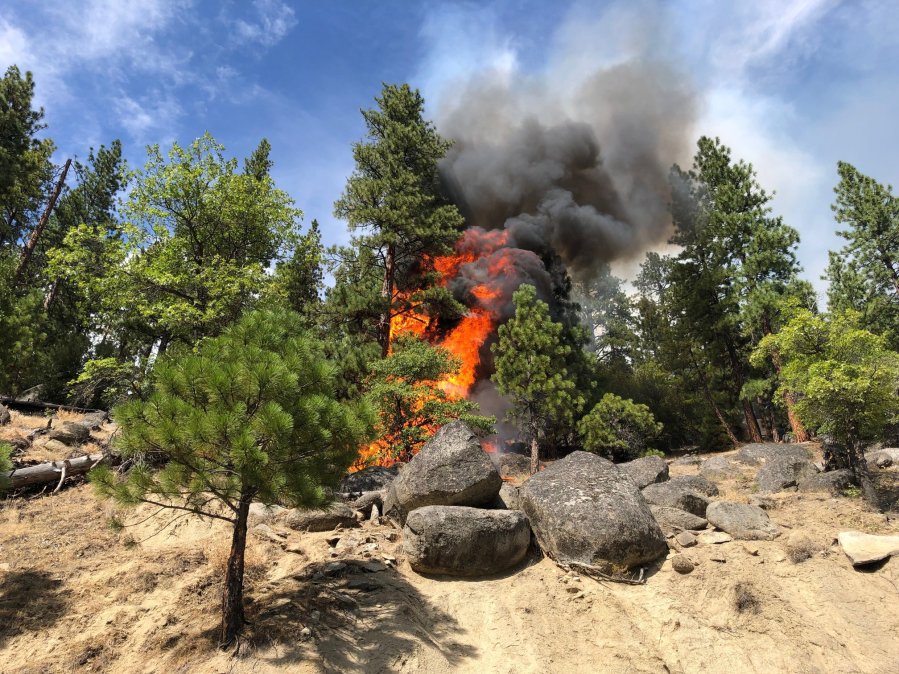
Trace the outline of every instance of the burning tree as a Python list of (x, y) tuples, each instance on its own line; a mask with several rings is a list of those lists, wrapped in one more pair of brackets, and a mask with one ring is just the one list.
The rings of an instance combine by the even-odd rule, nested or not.
[(347, 220), (352, 230), (365, 232), (354, 239), (354, 246), (372, 251), (374, 263), (381, 273), (376, 337), (384, 357), (389, 353), (392, 324), (396, 318), (415, 313), (461, 313), (462, 308), (438, 282), (439, 276), (432, 267), (421, 263), (429, 257), (449, 254), (460, 235), (463, 219), (457, 208), (441, 194), (438, 165), (451, 145), (437, 133), (432, 124), (423, 119), (424, 100), (418, 91), (404, 85), (385, 85), (377, 100), (378, 108), (363, 111), (369, 141), (356, 143), (352, 149), (357, 168), (348, 180), (343, 196), (335, 203), (335, 215)]
[(548, 304), (536, 298), (536, 289), (530, 285), (522, 285), (513, 295), (515, 315), (498, 329), (499, 340), (492, 348), (495, 355), (496, 372), (492, 377), (499, 391), (512, 402), (507, 418), (525, 430), (530, 441), (532, 474), (537, 471), (539, 456), (539, 439), (550, 422), (572, 425), (584, 402), (575, 389), (574, 383), (568, 376), (564, 361), (571, 348), (561, 342), (562, 325), (551, 320)]
[[(232, 541), (222, 599), (221, 646), (233, 644), (245, 622), (243, 604), (244, 556), (249, 508), (252, 501), (296, 507), (322, 506), (330, 500), (330, 491), (356, 456), (358, 445), (368, 436), (369, 418), (365, 407), (336, 401), (334, 389), (334, 368), (321, 356), (319, 344), (302, 333), (302, 318), (293, 312), (257, 312), (247, 315), (220, 337), (203, 342), (194, 354), (162, 359), (155, 369), (157, 385), (147, 400), (129, 402), (113, 413), (123, 432), (117, 446), (121, 455), (136, 462), (126, 476), (121, 478), (106, 466), (95, 469), (90, 476), (99, 493), (124, 505), (146, 503), (224, 521), (232, 526)], [(159, 471), (151, 467), (165, 463)]]
[(458, 372), (462, 362), (442, 347), (432, 345), (412, 335), (399, 336), (391, 345), (391, 355), (373, 364), (374, 381), (368, 394), (369, 399), (378, 412), (378, 440), (363, 451), (360, 463), (376, 458), (383, 464), (409, 460), (439, 427), (455, 419), (461, 419), (472, 427), (489, 433), (492, 429), (494, 418), (476, 415), (477, 404), (447, 393), (436, 384)]

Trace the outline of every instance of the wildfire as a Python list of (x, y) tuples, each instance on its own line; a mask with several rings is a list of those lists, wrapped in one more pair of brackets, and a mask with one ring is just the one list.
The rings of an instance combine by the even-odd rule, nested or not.
[[(391, 342), (400, 335), (409, 334), (426, 339), (446, 349), (462, 363), (457, 372), (433, 384), (450, 399), (466, 399), (477, 379), (483, 345), (495, 331), (500, 317), (498, 303), (503, 294), (501, 285), (512, 271), (512, 260), (506, 247), (508, 234), (505, 230), (489, 231), (473, 227), (464, 232), (457, 243), (453, 255), (441, 256), (427, 262), (441, 275), (441, 284), (445, 286), (459, 276), (461, 270), (467, 265), (479, 265), (480, 281), (470, 288), (470, 310), (453, 328), (441, 335), (436, 335), (429, 317), (412, 311), (395, 316), (391, 320)], [(376, 457), (379, 465), (390, 466), (397, 461), (391, 457), (389, 442), (382, 438), (363, 449), (356, 467), (361, 469)], [(485, 451), (497, 451), (496, 446), (485, 442)]]

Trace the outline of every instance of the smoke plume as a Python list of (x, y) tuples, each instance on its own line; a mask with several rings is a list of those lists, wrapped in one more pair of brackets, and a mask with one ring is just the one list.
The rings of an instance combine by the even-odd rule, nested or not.
[(537, 80), (512, 74), (480, 74), (461, 86), (438, 114), (438, 128), (455, 143), (441, 166), (445, 186), (462, 211), (469, 225), (491, 230), (504, 228), (509, 234), (509, 245), (545, 255), (554, 252), (575, 278), (589, 278), (602, 263), (634, 255), (665, 239), (670, 227), (668, 175), (671, 165), (687, 156), (697, 104), (692, 87), (672, 66), (638, 57), (577, 78), (559, 75), (557, 80), (578, 82), (561, 91), (553, 71)]

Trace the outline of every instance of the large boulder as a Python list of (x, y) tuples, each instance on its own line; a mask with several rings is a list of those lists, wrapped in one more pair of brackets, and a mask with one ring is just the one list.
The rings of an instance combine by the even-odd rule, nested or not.
[(789, 488), (796, 487), (799, 481), (816, 475), (819, 471), (808, 459), (794, 459), (786, 457), (778, 457), (766, 462), (759, 470), (756, 477), (759, 491), (763, 493), (770, 493), (783, 491)]
[(736, 455), (736, 460), (752, 465), (759, 465), (780, 458), (796, 460), (809, 460), (809, 454), (803, 446), (792, 444), (764, 443), (751, 443), (743, 446)]
[(735, 539), (746, 540), (772, 540), (782, 533), (780, 529), (770, 521), (766, 512), (757, 506), (725, 501), (716, 501), (709, 505), (706, 512), (706, 517), (711, 524), (729, 534)]
[(699, 469), (701, 476), (709, 480), (722, 480), (735, 478), (741, 476), (743, 469), (739, 463), (729, 456), (713, 456), (703, 461)]
[(540, 546), (548, 555), (561, 562), (574, 561), (608, 568), (635, 567), (651, 563), (666, 554), (667, 547), (664, 535), (640, 492), (631, 480), (612, 462), (587, 452), (578, 451), (554, 463), (530, 478), (520, 489), (521, 507), (527, 515)]
[(10, 423), (11, 419), (11, 416), (9, 411), (4, 405), (0, 404), (0, 426), (2, 426)]
[(75, 446), (80, 445), (88, 441), (90, 437), (90, 430), (87, 426), (75, 422), (65, 421), (60, 424), (51, 428), (48, 434), (49, 439), (58, 441), (69, 446)]
[(873, 507), (882, 512), (899, 512), (899, 465), (893, 465), (885, 468), (869, 468), (861, 473), (861, 486), (864, 497)]
[(799, 480), (797, 485), (799, 492), (815, 492), (828, 493), (832, 495), (838, 495), (854, 483), (854, 478), (852, 472), (848, 469), (841, 469), (833, 471), (818, 473), (809, 476)]
[(650, 510), (662, 529), (664, 533), (668, 534), (686, 530), (698, 531), (706, 528), (708, 524), (706, 519), (676, 508), (664, 506), (650, 505)]
[[(888, 468), (894, 465), (899, 465), (899, 448), (881, 448), (867, 453), (865, 457), (868, 464), (869, 468), (873, 469), (878, 468)], [(0, 424), (2, 424), (2, 412), (0, 412)]]
[(880, 561), (894, 555), (899, 555), (899, 536), (889, 536), (873, 535), (855, 531), (848, 531), (838, 533), (838, 541), (846, 555), (850, 558), (853, 565), (864, 565)]
[(358, 526), (358, 524), (352, 509), (341, 503), (334, 503), (328, 508), (316, 510), (293, 509), (285, 516), (285, 524), (289, 527), (299, 531), (318, 532), (334, 530), (339, 526), (345, 528)]
[(649, 504), (674, 508), (687, 512), (699, 517), (705, 517), (706, 509), (710, 503), (707, 497), (695, 491), (688, 486), (674, 481), (652, 484), (642, 490), (642, 495)]
[(718, 488), (714, 483), (702, 476), (698, 475), (690, 475), (688, 476), (678, 476), (670, 480), (671, 483), (678, 487), (689, 490), (710, 498), (718, 496), (719, 492)]
[(521, 510), (520, 492), (520, 488), (504, 481), (499, 492), (497, 499), (497, 505), (502, 507), (499, 509), (516, 510)]
[(399, 476), (391, 483), (384, 501), (384, 514), (403, 523), (411, 511), (429, 505), (459, 505), (476, 507), (490, 505), (495, 499), (502, 484), (502, 479), (477, 437), (466, 424), (460, 421), (455, 421), (442, 427), (424, 446), (421, 450), (400, 472)]
[(390, 467), (376, 466), (371, 466), (355, 472), (347, 474), (341, 481), (338, 490), (343, 493), (355, 493), (385, 490), (398, 475), (399, 466), (395, 465)]
[(104, 411), (96, 411), (84, 415), (78, 423), (86, 427), (90, 430), (96, 430), (102, 427), (109, 419), (108, 413)]
[(667, 463), (663, 458), (656, 456), (643, 457), (624, 463), (618, 464), (619, 468), (627, 474), (635, 483), (639, 489), (642, 489), (650, 484), (663, 482), (669, 479), (669, 468)]
[(525, 479), (530, 476), (530, 457), (515, 453), (502, 453), (495, 456), (501, 477), (506, 478)]
[(489, 510), (460, 506), (425, 506), (410, 512), (403, 530), (403, 548), (411, 567), (419, 573), (465, 576), (478, 576), (495, 574), (513, 567), (524, 559), (530, 542), (530, 530), (526, 516), (521, 511), (507, 510)]

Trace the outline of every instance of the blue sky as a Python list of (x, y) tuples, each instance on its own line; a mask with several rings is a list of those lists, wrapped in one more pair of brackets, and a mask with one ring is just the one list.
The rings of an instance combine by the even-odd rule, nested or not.
[(899, 3), (884, 1), (787, 0), (754, 2), (703, 0), (660, 2), (547, 2), (511, 0), (490, 3), (335, 0), (330, 2), (169, 0), (69, 0), (0, 0), (0, 64), (15, 63), (36, 73), (38, 98), (61, 156), (86, 156), (87, 148), (121, 137), (131, 164), (142, 165), (145, 143), (187, 142), (208, 130), (234, 154), (243, 157), (265, 136), (272, 142), (276, 179), (306, 213), (322, 223), (327, 242), (346, 240), (345, 226), (331, 216), (331, 206), (352, 168), (351, 145), (364, 132), (358, 109), (370, 106), (383, 81), (407, 81), (421, 88), (439, 124), (440, 104), (451, 101), (456, 83), (486, 70), (561, 81), (573, 72), (586, 72), (634, 57), (670, 61), (696, 89), (700, 108), (692, 135), (717, 134), (741, 157), (753, 163), (765, 188), (776, 191), (775, 210), (801, 232), (800, 260), (820, 291), (827, 249), (840, 246), (830, 211), (837, 159), (845, 159), (882, 181), (899, 184), (899, 66)]

